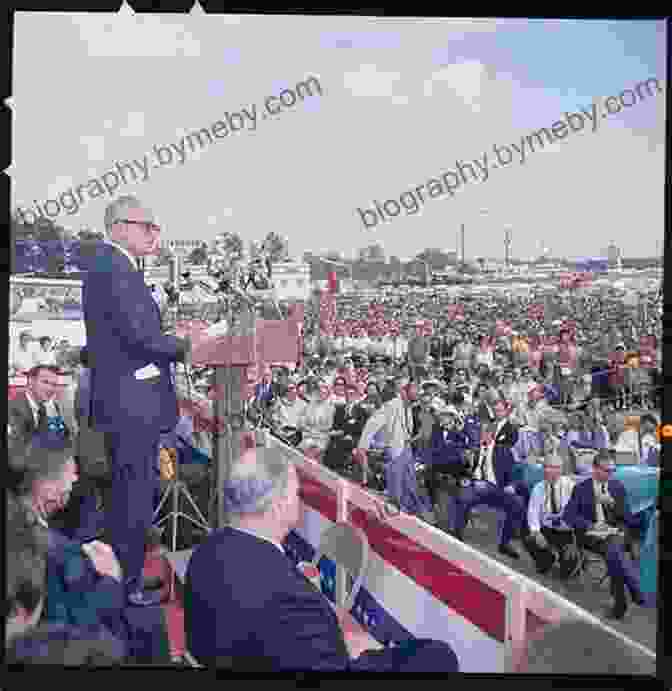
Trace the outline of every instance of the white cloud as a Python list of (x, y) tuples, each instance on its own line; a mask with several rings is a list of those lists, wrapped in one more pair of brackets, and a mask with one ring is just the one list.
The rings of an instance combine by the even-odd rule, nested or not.
[(186, 27), (189, 22), (189, 17), (185, 23), (168, 18), (151, 15), (143, 15), (138, 17), (128, 5), (124, 4), (117, 15), (83, 14), (73, 15), (72, 20), (79, 32), (81, 39), (87, 44), (89, 57), (201, 57), (200, 41)]
[(357, 72), (346, 72), (343, 76), (343, 84), (353, 97), (393, 97), (400, 94), (395, 94), (395, 86), (401, 79), (401, 74), (398, 72), (389, 72), (379, 71), (375, 65), (371, 64), (363, 64)]
[(89, 161), (103, 161), (105, 157), (105, 139), (103, 136), (87, 135), (81, 135), (79, 139), (80, 143), (86, 148), (86, 156)]
[(118, 133), (123, 137), (143, 137), (145, 134), (145, 116), (143, 112), (129, 112), (126, 126)]
[(430, 78), (424, 82), (424, 97), (431, 97), (435, 95), (440, 95), (442, 89), (447, 88), (461, 98), (463, 102), (476, 112), (480, 112), (482, 94), (487, 85), (488, 79), (485, 66), (477, 61), (467, 61), (444, 66), (432, 74)]

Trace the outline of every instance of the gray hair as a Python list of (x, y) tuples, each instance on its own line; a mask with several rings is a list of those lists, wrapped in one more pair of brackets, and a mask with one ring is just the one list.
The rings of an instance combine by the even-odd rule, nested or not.
[(290, 462), (278, 448), (257, 447), (244, 453), (234, 464), (229, 477), (223, 488), (223, 497), (227, 512), (234, 518), (248, 514), (267, 512), (276, 499), (287, 496)]
[(567, 619), (545, 628), (539, 637), (533, 637), (528, 644), (526, 673), (537, 674), (591, 674), (624, 675), (656, 675), (656, 661), (638, 650), (626, 644), (623, 640), (587, 621)]
[(142, 209), (144, 207), (137, 197), (129, 195), (125, 195), (111, 202), (107, 207), (105, 211), (104, 220), (105, 229), (107, 237), (109, 238), (113, 227), (116, 221), (124, 217), (126, 211), (130, 209)]

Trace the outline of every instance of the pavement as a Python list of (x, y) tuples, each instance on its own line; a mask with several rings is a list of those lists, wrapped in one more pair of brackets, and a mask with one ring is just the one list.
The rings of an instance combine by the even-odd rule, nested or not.
[[(609, 578), (600, 584), (588, 574), (564, 583), (553, 572), (545, 577), (537, 574), (533, 561), (519, 540), (512, 540), (512, 544), (520, 554), (520, 559), (514, 560), (500, 554), (497, 548), (497, 514), (485, 507), (478, 507), (474, 512), (474, 521), (465, 530), (465, 542), (503, 564), (537, 582), (586, 610), (625, 635), (656, 652), (656, 645), (658, 610), (654, 608), (644, 608), (631, 603), (623, 621), (606, 620), (605, 614), (610, 608), (613, 602), (609, 590)], [(445, 512), (438, 510), (438, 527), (444, 529), (445, 523)], [(447, 496), (447, 492), (439, 490), (439, 503), (441, 507)]]

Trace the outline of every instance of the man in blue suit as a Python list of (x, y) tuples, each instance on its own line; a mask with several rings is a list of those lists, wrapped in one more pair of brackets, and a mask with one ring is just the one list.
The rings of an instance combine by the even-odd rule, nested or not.
[(439, 411), (439, 424), (435, 426), (432, 435), (427, 478), (427, 486), (432, 505), (436, 511), (438, 476), (442, 473), (451, 475), (457, 480), (461, 480), (470, 475), (469, 464), (465, 457), (470, 442), (464, 431), (460, 429), (457, 411), (453, 408), (448, 407)]
[(503, 510), (506, 516), (499, 543), (499, 553), (517, 560), (520, 556), (510, 543), (515, 531), (524, 529), (525, 512), (522, 499), (517, 494), (517, 489), (512, 483), (513, 465), (514, 461), (512, 450), (518, 439), (518, 430), (509, 419), (509, 409), (505, 400), (498, 400), (493, 407), (496, 418), (490, 443), (482, 451), (476, 467), (472, 486), (465, 489), (458, 498), (456, 523), (454, 535), (458, 540), (464, 541), (464, 530), (470, 512), (475, 506), (484, 505)]
[(186, 646), (200, 664), (250, 671), (308, 670), (331, 671), (459, 671), (454, 651), (445, 642), (417, 639), (403, 642), (398, 648), (386, 648), (364, 631), (343, 635), (337, 615), (330, 603), (291, 562), (282, 545), (290, 531), (300, 522), (301, 509), (298, 495), (299, 483), (295, 468), (278, 447), (247, 449), (232, 467), (222, 495), (231, 523), (225, 528), (212, 532), (194, 551), (187, 569), (184, 598)]
[(644, 605), (644, 599), (640, 586), (638, 571), (626, 557), (624, 539), (619, 528), (641, 529), (641, 520), (632, 514), (623, 483), (611, 476), (616, 467), (610, 450), (600, 449), (593, 462), (593, 476), (576, 485), (564, 513), (565, 522), (576, 530), (578, 546), (602, 555), (606, 560), (614, 606), (608, 617), (615, 619), (623, 619), (628, 607), (625, 590), (627, 585), (635, 604)]
[(152, 522), (153, 498), (158, 480), (156, 473), (160, 432), (173, 430), (178, 420), (178, 407), (171, 369), (173, 362), (191, 362), (191, 344), (189, 340), (162, 334), (159, 309), (136, 264), (136, 259), (156, 253), (160, 231), (151, 213), (135, 197), (125, 196), (110, 204), (105, 212), (106, 242), (100, 244), (85, 274), (83, 285), (83, 307), (87, 341), (85, 356), (90, 372), (90, 425), (104, 433), (106, 451), (112, 476), (109, 505), (106, 509), (106, 534), (122, 566), (129, 603), (141, 606), (158, 603), (158, 595), (144, 590), (142, 575), (146, 534)]

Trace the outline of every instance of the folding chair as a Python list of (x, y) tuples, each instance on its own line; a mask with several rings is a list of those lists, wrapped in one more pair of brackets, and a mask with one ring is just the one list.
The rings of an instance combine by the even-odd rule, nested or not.
[[(321, 537), (320, 542), (312, 564), (317, 568), (321, 558), (326, 557), (334, 561), (336, 565), (336, 578), (335, 603), (347, 611), (351, 610), (361, 587), (368, 568), (369, 558), (369, 544), (365, 533), (359, 528), (346, 523), (338, 522), (326, 530)], [(352, 585), (348, 595), (346, 583), (346, 571), (350, 577)]]

